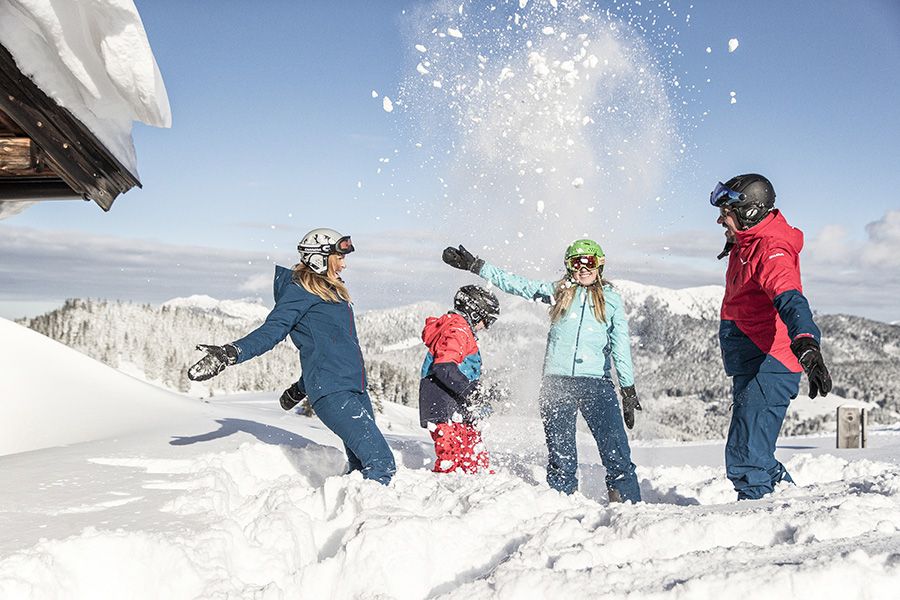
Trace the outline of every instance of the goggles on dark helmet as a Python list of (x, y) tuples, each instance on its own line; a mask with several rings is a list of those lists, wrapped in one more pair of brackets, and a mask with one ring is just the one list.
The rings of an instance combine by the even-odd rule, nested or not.
[(601, 264), (599, 257), (592, 255), (583, 255), (579, 256), (573, 256), (566, 259), (565, 264), (568, 271), (573, 272), (583, 268), (591, 270), (597, 269)]
[(301, 243), (297, 248), (300, 253), (336, 254), (345, 255), (350, 253), (355, 250), (351, 240), (351, 236), (343, 236), (334, 243), (305, 245)]
[(735, 191), (724, 184), (718, 181), (717, 185), (710, 195), (710, 201), (711, 205), (716, 207), (731, 206), (742, 203), (746, 198), (745, 194)]

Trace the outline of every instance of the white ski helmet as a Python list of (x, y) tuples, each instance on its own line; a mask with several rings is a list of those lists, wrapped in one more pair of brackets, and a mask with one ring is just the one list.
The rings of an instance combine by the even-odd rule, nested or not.
[(333, 254), (347, 254), (354, 251), (350, 236), (344, 236), (335, 230), (327, 228), (316, 228), (307, 233), (300, 241), (297, 248), (300, 255), (300, 261), (317, 274), (324, 275), (328, 268), (328, 255)]

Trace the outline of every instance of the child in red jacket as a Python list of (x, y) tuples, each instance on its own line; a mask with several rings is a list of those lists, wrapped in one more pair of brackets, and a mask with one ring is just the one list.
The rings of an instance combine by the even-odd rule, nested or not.
[(440, 317), (428, 317), (421, 336), (428, 349), (422, 368), (419, 398), (420, 424), (430, 430), (435, 446), (436, 458), (434, 472), (456, 472), (473, 473), (489, 469), (489, 459), (480, 434), (474, 423), (488, 414), (490, 409), (488, 404), (477, 405), (474, 400), (481, 372), (481, 358), (474, 332), (488, 328), (499, 317), (499, 302), (491, 292), (479, 286), (467, 285), (459, 289), (454, 298), (454, 310)]

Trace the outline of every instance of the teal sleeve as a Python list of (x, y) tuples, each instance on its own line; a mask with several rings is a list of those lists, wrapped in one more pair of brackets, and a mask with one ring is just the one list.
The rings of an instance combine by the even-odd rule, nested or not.
[(608, 302), (607, 306), (611, 309), (609, 335), (611, 342), (611, 352), (618, 378), (620, 388), (634, 385), (634, 375), (630, 343), (629, 326), (621, 303)]
[(530, 279), (507, 272), (486, 262), (480, 270), (479, 275), (506, 293), (517, 295), (530, 300), (540, 301), (549, 304), (554, 295), (555, 283)]

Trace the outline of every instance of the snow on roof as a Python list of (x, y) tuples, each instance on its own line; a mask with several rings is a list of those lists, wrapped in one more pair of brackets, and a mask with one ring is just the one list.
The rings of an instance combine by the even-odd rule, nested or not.
[(32, 79), (39, 88), (83, 123), (133, 175), (137, 176), (136, 158), (131, 135), (133, 120), (159, 127), (171, 127), (171, 114), (165, 86), (151, 49), (139, 14), (132, 0), (96, 0), (92, 2), (54, 2), (50, 0), (0, 0), (0, 41), (11, 53), (21, 71)]

